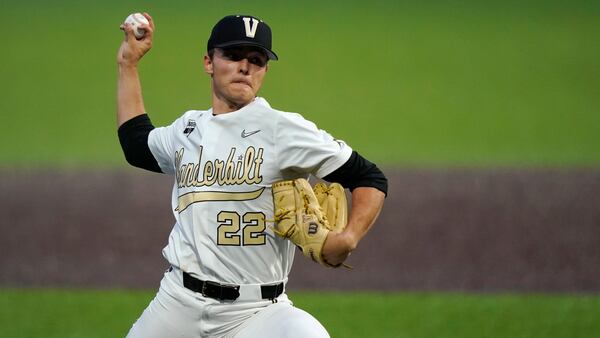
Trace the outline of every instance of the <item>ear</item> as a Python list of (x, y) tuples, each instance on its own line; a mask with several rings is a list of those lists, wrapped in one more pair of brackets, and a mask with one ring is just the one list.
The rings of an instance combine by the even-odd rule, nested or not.
[(213, 73), (213, 63), (208, 54), (205, 54), (204, 57), (204, 68), (206, 73), (212, 75)]

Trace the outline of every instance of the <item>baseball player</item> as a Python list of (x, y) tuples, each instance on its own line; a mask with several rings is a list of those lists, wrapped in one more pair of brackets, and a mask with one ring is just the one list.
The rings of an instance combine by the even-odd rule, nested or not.
[(143, 13), (150, 23), (141, 27), (147, 32), (142, 39), (136, 39), (130, 24), (121, 25), (126, 37), (118, 50), (118, 134), (127, 161), (137, 167), (174, 176), (172, 207), (175, 223), (162, 254), (171, 266), (165, 273), (156, 296), (130, 330), (129, 337), (330, 337), (324, 327), (311, 315), (293, 306), (285, 291), (296, 248), (293, 242), (276, 234), (269, 220), (275, 219), (272, 185), (277, 182), (315, 176), (330, 182), (337, 182), (352, 191), (352, 207), (344, 231), (327, 233), (319, 258), (329, 266), (341, 265), (374, 223), (382, 207), (387, 190), (387, 180), (381, 171), (342, 141), (335, 138), (298, 114), (284, 112), (271, 107), (267, 100), (257, 95), (269, 68), (269, 61), (279, 59), (272, 49), (271, 30), (267, 23), (253, 16), (245, 15), (226, 16), (216, 23), (209, 37), (203, 63), (210, 80), (212, 105), (208, 110), (189, 110), (168, 126), (155, 129), (146, 113), (137, 68), (139, 61), (152, 46), (155, 24), (149, 14)]

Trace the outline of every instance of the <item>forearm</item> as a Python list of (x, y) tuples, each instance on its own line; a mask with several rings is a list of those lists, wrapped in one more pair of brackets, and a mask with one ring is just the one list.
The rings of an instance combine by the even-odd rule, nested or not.
[(117, 106), (117, 125), (120, 126), (125, 122), (135, 117), (145, 113), (141, 87), (138, 70), (136, 65), (123, 64), (119, 64), (118, 71)]
[(352, 207), (350, 212), (346, 229), (344, 230), (344, 234), (347, 238), (351, 251), (357, 246), (359, 242), (367, 233), (373, 225), (381, 211), (385, 197), (385, 194), (376, 188), (368, 187), (358, 187), (352, 191)]
[(375, 222), (382, 208), (385, 195), (382, 191), (371, 187), (356, 187), (352, 193), (352, 206), (345, 231), (338, 233), (330, 232), (324, 244), (322, 252), (323, 259), (330, 264), (336, 266), (344, 262), (351, 252), (356, 249), (360, 241), (368, 232)]
[(150, 24), (143, 24), (139, 27), (145, 31), (144, 37), (140, 39), (136, 38), (132, 27), (129, 23), (121, 25), (121, 29), (125, 31), (125, 38), (120, 47), (117, 54), (118, 73), (117, 96), (117, 125), (120, 126), (125, 122), (135, 117), (145, 113), (141, 87), (137, 66), (141, 58), (152, 48), (153, 33), (155, 28), (153, 19), (146, 12), (144, 15)]

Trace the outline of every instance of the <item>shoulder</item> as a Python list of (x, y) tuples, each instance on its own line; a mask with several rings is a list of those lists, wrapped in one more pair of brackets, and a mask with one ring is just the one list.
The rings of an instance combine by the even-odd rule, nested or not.
[(189, 110), (185, 112), (184, 112), (179, 119), (186, 120), (184, 121), (194, 120), (198, 120), (205, 116), (205, 115), (210, 114), (210, 110)]
[(182, 126), (193, 125), (196, 123), (209, 113), (209, 111), (207, 110), (188, 110), (182, 114), (171, 123), (171, 126)]
[(318, 128), (314, 122), (307, 120), (304, 116), (299, 113), (291, 112), (280, 112), (277, 122), (278, 126), (282, 128), (289, 129), (296, 129), (316, 131)]
[(261, 107), (259, 114), (263, 116), (260, 117), (268, 121), (272, 122), (278, 125), (298, 125), (313, 124), (312, 122), (304, 118), (300, 113), (287, 111), (282, 110), (271, 107), (268, 102), (264, 99), (259, 97), (257, 100), (257, 106)]
[(156, 128), (152, 130), (151, 134), (160, 134), (165, 136), (170, 135), (174, 135), (180, 132), (186, 133), (190, 132), (196, 128), (203, 116), (205, 116), (209, 111), (193, 110), (188, 110), (182, 114), (168, 125), (161, 126)]

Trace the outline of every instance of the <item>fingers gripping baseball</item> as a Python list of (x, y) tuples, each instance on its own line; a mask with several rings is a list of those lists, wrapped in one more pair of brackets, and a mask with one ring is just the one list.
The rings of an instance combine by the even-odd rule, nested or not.
[(144, 34), (141, 38), (136, 38), (136, 37), (133, 25), (127, 22), (120, 25), (120, 29), (124, 31), (125, 35), (124, 39), (118, 51), (117, 60), (118, 64), (136, 66), (141, 58), (151, 49), (153, 40), (153, 34), (155, 30), (155, 25), (151, 16), (147, 13), (143, 13), (143, 16), (148, 20), (148, 24), (144, 23), (140, 24), (136, 29), (143, 30)]

